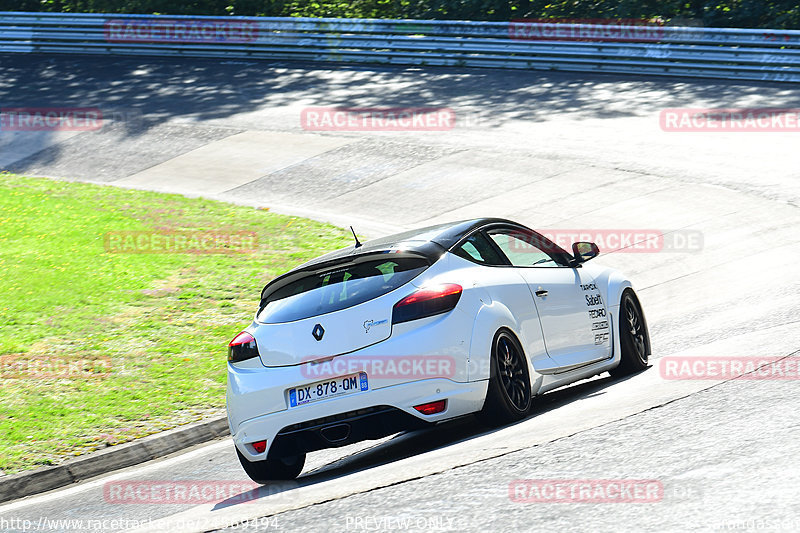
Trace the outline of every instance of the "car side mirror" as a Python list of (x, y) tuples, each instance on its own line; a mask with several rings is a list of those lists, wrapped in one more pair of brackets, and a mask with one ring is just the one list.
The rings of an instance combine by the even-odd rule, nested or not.
[(599, 255), (600, 251), (597, 245), (591, 242), (576, 242), (572, 244), (572, 250), (574, 258), (573, 261), (575, 265), (583, 263), (590, 260)]

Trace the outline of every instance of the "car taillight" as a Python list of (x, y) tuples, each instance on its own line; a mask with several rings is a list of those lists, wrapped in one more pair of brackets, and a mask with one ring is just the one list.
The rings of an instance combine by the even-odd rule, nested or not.
[(250, 333), (243, 331), (238, 334), (228, 345), (228, 362), (235, 362), (247, 360), (258, 356), (259, 355), (255, 338)]
[(392, 323), (396, 324), (432, 316), (450, 311), (457, 305), (463, 290), (461, 286), (456, 284), (444, 284), (420, 289), (399, 301), (393, 307)]

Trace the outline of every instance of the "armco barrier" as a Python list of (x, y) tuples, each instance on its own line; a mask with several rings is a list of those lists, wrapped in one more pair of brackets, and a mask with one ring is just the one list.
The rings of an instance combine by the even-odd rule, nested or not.
[(613, 37), (601, 40), (591, 39), (598, 25), (565, 23), (559, 25), (524, 21), (496, 22), (354, 19), (238, 17), (208, 17), (0, 12), (0, 52), (132, 55), (320, 61), (575, 71), (795, 82), (800, 81), (800, 31), (643, 26), (609, 23), (601, 26)]

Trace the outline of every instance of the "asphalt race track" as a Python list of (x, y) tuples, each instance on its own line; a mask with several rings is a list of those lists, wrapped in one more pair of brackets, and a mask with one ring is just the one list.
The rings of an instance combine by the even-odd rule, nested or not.
[[(213, 197), (354, 226), (362, 234), (374, 236), (402, 228), (477, 216), (503, 216), (546, 231), (659, 231), (667, 245), (656, 251), (619, 250), (596, 259), (631, 274), (649, 323), (653, 350), (652, 368), (622, 381), (604, 375), (540, 397), (533, 416), (520, 423), (489, 432), (467, 418), (424, 431), (313, 454), (297, 482), (271, 485), (257, 493), (241, 490), (222, 503), (118, 503), (108, 489), (121, 482), (234, 484), (247, 481), (228, 440), (215, 441), (180, 454), (66, 488), (0, 506), (0, 530), (27, 531), (211, 531), (233, 525), (253, 531), (719, 531), (800, 531), (798, 452), (798, 375), (726, 380), (668, 379), (661, 360), (677, 356), (786, 358), (796, 368), (800, 353), (800, 171), (797, 161), (798, 132), (663, 132), (658, 118), (664, 108), (800, 108), (800, 89), (793, 85), (529, 72), (419, 68), (379, 68), (235, 61), (0, 56), (1, 107), (97, 107), (104, 113), (103, 129), (84, 132), (0, 132), (0, 168), (14, 172)], [(303, 129), (299, 116), (307, 106), (372, 107), (445, 107), (454, 111), (457, 125), (448, 131), (382, 132), (314, 132)], [(658, 498), (636, 502), (537, 501), (519, 480), (646, 480), (659, 486)]]

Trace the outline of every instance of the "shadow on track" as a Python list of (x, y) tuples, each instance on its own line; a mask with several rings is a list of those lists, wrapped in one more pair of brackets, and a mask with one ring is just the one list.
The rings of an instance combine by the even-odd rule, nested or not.
[[(10, 171), (97, 181), (114, 181), (202, 145), (246, 129), (301, 132), (300, 113), (303, 106), (365, 107), (447, 107), (456, 109), (460, 119), (490, 129), (511, 121), (542, 122), (562, 113), (581, 119), (646, 116), (661, 108), (686, 106), (689, 102), (706, 101), (729, 107), (743, 106), (749, 97), (767, 97), (773, 107), (798, 107), (800, 98), (780, 83), (670, 78), (658, 79), (610, 74), (433, 67), (416, 67), (240, 60), (109, 57), (29, 54), (21, 55), (0, 55), (0, 100), (4, 107), (55, 108), (67, 107), (98, 108), (111, 121), (100, 131), (84, 131), (69, 141), (40, 139), (41, 150), (34, 146), (5, 168)], [(97, 161), (87, 167), (86, 157)], [(55, 132), (37, 132), (53, 136)]]
[[(214, 509), (224, 508), (244, 502), (248, 502), (301, 487), (313, 485), (438, 449), (454, 445), (504, 429), (510, 425), (493, 428), (488, 428), (477, 421), (474, 416), (470, 415), (425, 429), (397, 434), (389, 440), (347, 456), (302, 474), (296, 481), (270, 483), (260, 488), (241, 493), (217, 504)], [(561, 389), (554, 390), (536, 398), (531, 415), (513, 425), (529, 422), (537, 416), (559, 408), (575, 401), (605, 394), (605, 390), (608, 386), (626, 381), (637, 374), (621, 378), (613, 378), (607, 375), (586, 380)]]

